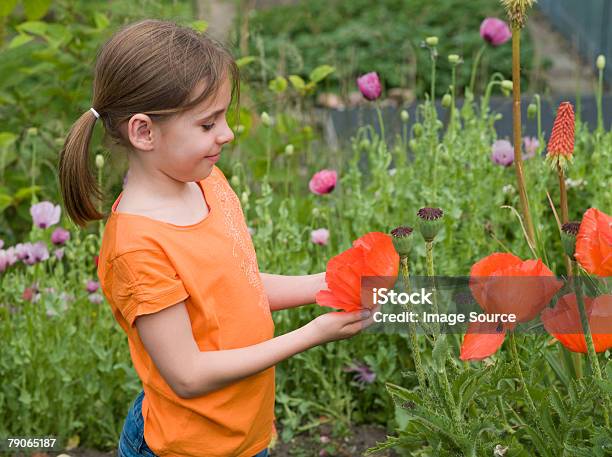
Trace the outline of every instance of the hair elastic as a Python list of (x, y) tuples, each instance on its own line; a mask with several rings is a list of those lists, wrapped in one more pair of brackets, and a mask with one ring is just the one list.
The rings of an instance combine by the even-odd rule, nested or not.
[(100, 116), (98, 112), (92, 107), (91, 109), (90, 107), (90, 111), (94, 112), (92, 113), (97, 117), (95, 118), (100, 118)]

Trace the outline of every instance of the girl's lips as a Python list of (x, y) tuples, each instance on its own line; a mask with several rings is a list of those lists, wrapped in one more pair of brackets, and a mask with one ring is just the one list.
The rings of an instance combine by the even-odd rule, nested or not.
[(215, 163), (219, 160), (220, 156), (220, 153), (218, 153), (218, 154), (210, 156), (205, 157), (212, 162)]

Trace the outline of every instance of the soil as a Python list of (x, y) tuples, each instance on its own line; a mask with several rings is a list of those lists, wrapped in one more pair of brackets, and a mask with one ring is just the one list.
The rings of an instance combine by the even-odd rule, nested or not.
[[(331, 432), (331, 427), (323, 425), (313, 433), (306, 433), (296, 436), (289, 442), (278, 441), (270, 451), (270, 457), (361, 457), (367, 449), (374, 446), (378, 443), (385, 441), (387, 433), (384, 427), (376, 425), (368, 425), (354, 426), (349, 436), (344, 438), (332, 437)], [(31, 457), (56, 457), (62, 454), (71, 457), (118, 457), (115, 450), (106, 452), (80, 447), (67, 451), (43, 453), (33, 453)], [(375, 457), (396, 457), (400, 455), (391, 449), (372, 454)]]

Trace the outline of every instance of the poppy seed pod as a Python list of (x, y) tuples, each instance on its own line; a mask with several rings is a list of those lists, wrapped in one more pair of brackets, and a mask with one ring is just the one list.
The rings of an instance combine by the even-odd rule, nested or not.
[(413, 228), (408, 226), (399, 226), (394, 229), (390, 232), (391, 234), (392, 240), (394, 247), (398, 254), (402, 257), (406, 257), (409, 255), (411, 247), (411, 240), (410, 236), (413, 232)]
[(261, 118), (262, 124), (267, 127), (270, 127), (272, 124), (272, 119), (268, 113), (264, 111), (263, 113), (262, 111)]
[(456, 54), (450, 54), (448, 57), (448, 61), (451, 65), (455, 65), (459, 63), (460, 60), (460, 56)]
[(439, 41), (437, 36), (430, 36), (425, 39), (426, 44), (429, 46), (437, 46), (437, 45)]
[(419, 230), (425, 241), (430, 242), (435, 238), (442, 226), (443, 213), (442, 209), (425, 207), (418, 210), (417, 215), (418, 216), (417, 223)]
[(574, 255), (575, 253), (576, 237), (578, 234), (580, 227), (580, 222), (567, 222), (562, 225), (561, 230), (561, 238), (563, 246), (565, 253), (571, 258), (569, 259), (575, 260)]
[(292, 156), (294, 152), (294, 146), (291, 144), (287, 144), (284, 151), (287, 156)]
[(599, 70), (604, 70), (606, 65), (606, 59), (604, 55), (599, 55), (596, 60), (596, 65)]
[(402, 110), (400, 114), (401, 119), (404, 123), (408, 122), (410, 116), (409, 115), (408, 111), (404, 110)]

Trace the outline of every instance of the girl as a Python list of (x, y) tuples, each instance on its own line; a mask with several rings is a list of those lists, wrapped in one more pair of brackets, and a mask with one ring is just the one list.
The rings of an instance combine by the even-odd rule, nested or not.
[(353, 336), (373, 322), (369, 311), (327, 313), (288, 334), (275, 337), (271, 311), (313, 303), (315, 294), (326, 287), (324, 273), (296, 277), (260, 273), (240, 203), (220, 169), (215, 166), (224, 145), (235, 138), (225, 119), (229, 105), (239, 92), (238, 69), (227, 50), (206, 35), (168, 21), (146, 20), (123, 27), (100, 49), (95, 69), (92, 107), (73, 124), (61, 152), (59, 168), (62, 194), (69, 217), (79, 225), (105, 217), (95, 209), (102, 195), (90, 170), (89, 143), (96, 120), (102, 120), (108, 140), (128, 153), (129, 171), (127, 183), (111, 208), (103, 235), (98, 267), (99, 282), (117, 321), (127, 335), (131, 358), (144, 388), (129, 409), (119, 444), (119, 457), (149, 456), (238, 457), (266, 456), (273, 429), (274, 391), (274, 364), (316, 345)]

